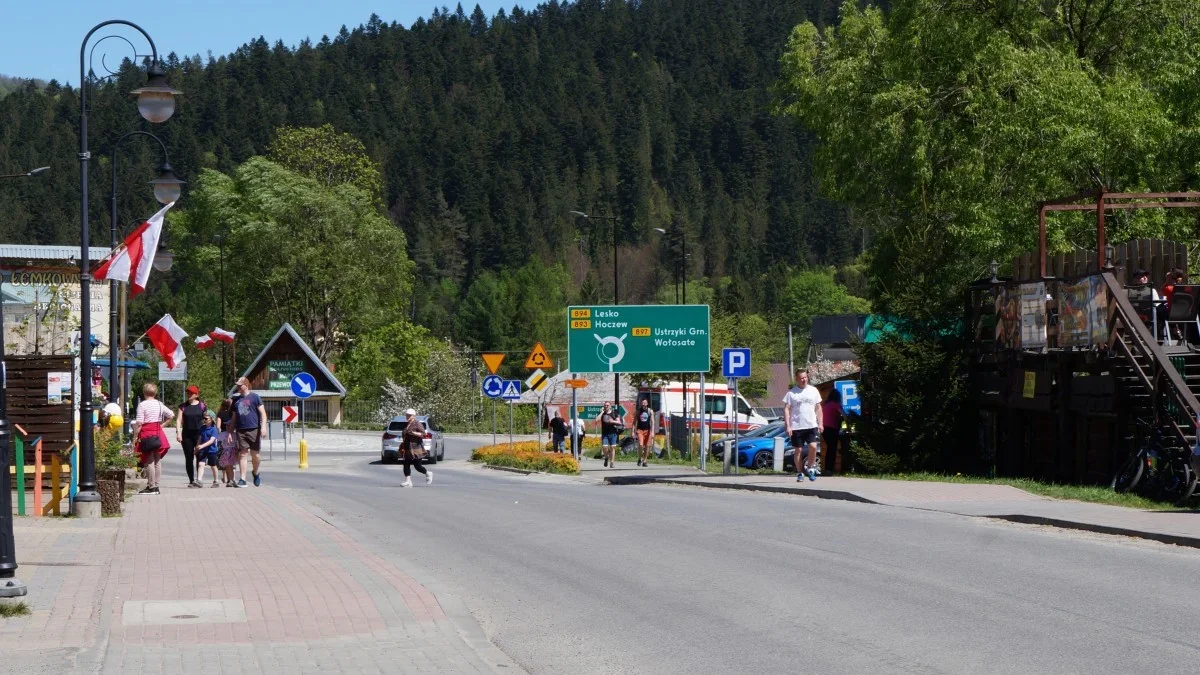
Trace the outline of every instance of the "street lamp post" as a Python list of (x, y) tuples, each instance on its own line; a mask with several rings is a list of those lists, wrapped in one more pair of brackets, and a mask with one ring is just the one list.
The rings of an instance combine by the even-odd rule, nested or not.
[[(573, 210), (571, 214), (585, 219), (608, 220), (612, 222), (613, 240), (612, 238), (613, 254), (614, 305), (619, 305), (618, 268), (618, 236), (619, 222), (617, 216), (601, 216), (591, 215), (587, 213)], [(614, 374), (614, 412), (620, 405), (620, 374)]]
[(91, 380), (92, 374), (91, 320), (90, 303), (90, 231), (88, 217), (88, 168), (90, 153), (88, 148), (87, 63), (87, 46), (93, 35), (102, 28), (112, 25), (123, 25), (135, 29), (145, 37), (151, 49), (147, 85), (131, 92), (138, 97), (138, 109), (141, 116), (151, 123), (165, 122), (174, 114), (175, 97), (179, 92), (167, 86), (164, 73), (159, 66), (157, 48), (147, 32), (134, 23), (120, 19), (101, 22), (88, 31), (80, 46), (80, 97), (79, 148), (81, 205), (80, 224), (80, 322), (81, 326), (80, 361), (82, 390), (80, 397), (79, 471), (78, 492), (72, 506), (75, 516), (100, 517), (100, 496), (97, 491), (92, 416)]
[[(220, 326), (227, 330), (225, 314), (225, 278), (224, 271), (225, 245), (228, 235), (228, 229), (217, 237), (219, 248), (220, 282)], [(222, 366), (221, 375), (222, 396), (229, 391), (230, 385), (227, 381), (227, 374), (228, 370), (227, 366), (226, 343), (222, 341), (221, 350), (221, 362)]]
[[(153, 134), (143, 131), (132, 131), (118, 138), (113, 147), (111, 157), (110, 230), (110, 244), (113, 250), (118, 244), (117, 189), (118, 182), (117, 153), (123, 142), (132, 136), (141, 136), (151, 138), (160, 145), (163, 155), (163, 162), (157, 170), (157, 177), (151, 182), (156, 200), (164, 205), (173, 202), (179, 198), (184, 182), (176, 177), (170, 164), (167, 148), (164, 142)], [(124, 351), (119, 347), (118, 326), (118, 303), (119, 281), (110, 280), (110, 296), (109, 349), (110, 355), (109, 384), (111, 400), (120, 402), (123, 413), (127, 413), (125, 403), (127, 396), (124, 390), (124, 370), (118, 368), (118, 361), (122, 358)]]
[[(0, 441), (0, 598), (19, 597), (27, 595), (27, 586), (16, 577), (17, 564), (16, 560), (9, 469), (11, 462), (11, 436), (7, 419), (6, 378), (6, 367), (3, 330), (3, 298), (0, 297)], [(48, 171), (50, 167), (40, 167), (24, 173), (0, 175), (0, 178), (21, 178), (38, 176)], [(16, 480), (25, 480), (24, 475), (17, 475)]]

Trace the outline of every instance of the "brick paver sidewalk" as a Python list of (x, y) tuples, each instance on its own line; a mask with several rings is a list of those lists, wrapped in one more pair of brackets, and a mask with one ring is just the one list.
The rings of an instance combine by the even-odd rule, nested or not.
[(13, 520), (18, 565), (17, 576), (27, 587), (29, 594), (23, 599), (31, 611), (29, 615), (0, 620), (0, 672), (29, 674), (71, 672), (77, 669), (77, 656), (96, 645), (98, 635), (96, 622), (114, 550), (114, 543), (119, 524), (117, 519), (86, 520), (58, 517), (18, 517)]
[[(29, 585), (33, 616), (0, 621), (4, 658), (0, 672), (211, 673), (266, 673), (521, 672), (519, 667), (487, 640), (479, 626), (455, 598), (439, 598), (392, 562), (379, 557), (283, 490), (267, 487), (193, 489), (164, 487), (162, 496), (133, 496), (122, 518), (89, 521), (58, 519), (52, 535), (28, 523), (17, 534), (21, 579)], [(86, 568), (38, 567), (33, 558), (86, 563)], [(9, 661), (11, 645), (23, 651), (20, 661)]]

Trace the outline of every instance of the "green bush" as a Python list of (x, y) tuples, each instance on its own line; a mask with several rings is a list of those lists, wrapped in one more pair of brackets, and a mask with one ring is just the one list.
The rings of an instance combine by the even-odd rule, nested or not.
[(859, 472), (873, 474), (887, 474), (896, 472), (901, 464), (900, 458), (894, 454), (884, 454), (875, 452), (871, 447), (857, 441), (850, 444), (849, 459)]
[(96, 430), (94, 434), (94, 447), (97, 469), (103, 470), (108, 469), (127, 469), (136, 467), (138, 462), (136, 457), (131, 448), (124, 444), (118, 431), (102, 428)]

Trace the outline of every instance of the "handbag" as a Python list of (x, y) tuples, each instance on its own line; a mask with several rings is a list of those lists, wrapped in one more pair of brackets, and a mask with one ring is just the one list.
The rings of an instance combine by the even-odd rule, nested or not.
[(162, 448), (161, 439), (157, 433), (152, 435), (144, 436), (139, 439), (138, 446), (138, 451), (141, 453), (148, 453), (160, 451)]

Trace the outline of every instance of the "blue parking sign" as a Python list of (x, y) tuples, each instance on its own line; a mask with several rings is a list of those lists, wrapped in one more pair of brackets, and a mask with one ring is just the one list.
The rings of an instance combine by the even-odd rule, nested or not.
[(861, 403), (857, 391), (857, 382), (853, 380), (843, 380), (834, 382), (834, 390), (838, 391), (841, 397), (842, 407), (845, 412), (852, 413), (857, 415), (861, 414)]
[(722, 351), (722, 375), (726, 378), (749, 378), (751, 374), (751, 350), (748, 348), (724, 348)]

